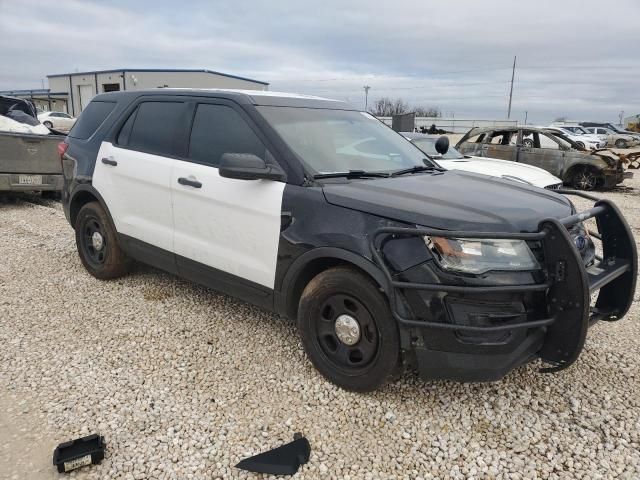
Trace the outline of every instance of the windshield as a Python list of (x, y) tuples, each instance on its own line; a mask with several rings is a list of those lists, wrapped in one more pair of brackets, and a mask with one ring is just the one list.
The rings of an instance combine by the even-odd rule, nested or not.
[(351, 170), (361, 170), (373, 172), (388, 172), (418, 166), (432, 165), (421, 151), (401, 136), (366, 112), (290, 107), (258, 106), (258, 110), (312, 174), (322, 173), (343, 172)]
[(430, 156), (445, 160), (464, 159), (465, 157), (453, 147), (450, 146), (447, 152), (442, 156), (437, 152), (435, 147), (436, 139), (428, 138), (417, 138), (412, 140), (413, 143), (425, 153)]

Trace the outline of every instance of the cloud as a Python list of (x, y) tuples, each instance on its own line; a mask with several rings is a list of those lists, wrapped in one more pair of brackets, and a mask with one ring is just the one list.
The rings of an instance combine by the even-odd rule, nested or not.
[(0, 88), (38, 88), (46, 74), (125, 67), (208, 68), (269, 81), (272, 89), (295, 91), (343, 99), (362, 107), (365, 83), (371, 86), (370, 99), (382, 96), (401, 97), (411, 104), (435, 106), (458, 117), (505, 118), (513, 56), (518, 55), (512, 116), (523, 119), (525, 110), (533, 122), (544, 123), (556, 117), (615, 120), (619, 111), (640, 112), (640, 91), (636, 88), (640, 72), (638, 21), (640, 5), (636, 0), (619, 0), (606, 5), (594, 0), (515, 2), (507, 0), (407, 1), (343, 1), (301, 2), (292, 0), (243, 2), (218, 1), (182, 2), (115, 2), (0, 0), (0, 38), (3, 48)]

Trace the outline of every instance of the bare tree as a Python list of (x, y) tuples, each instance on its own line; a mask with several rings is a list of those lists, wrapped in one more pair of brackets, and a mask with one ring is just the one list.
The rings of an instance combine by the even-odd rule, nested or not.
[(437, 117), (441, 117), (441, 112), (439, 108), (435, 107), (418, 106), (411, 108), (408, 103), (401, 98), (393, 99), (386, 97), (382, 97), (382, 98), (375, 100), (372, 105), (370, 111), (373, 115), (386, 117), (401, 114), (414, 112), (416, 116)]
[(377, 116), (391, 116), (398, 113), (406, 113), (403, 111), (398, 111), (398, 106), (404, 106), (404, 103), (399, 98), (400, 105), (397, 104), (398, 101), (391, 100), (389, 97), (383, 97), (374, 101), (371, 109), (371, 113)]
[(442, 113), (438, 107), (421, 106), (417, 106), (413, 108), (413, 110), (417, 117), (441, 117)]

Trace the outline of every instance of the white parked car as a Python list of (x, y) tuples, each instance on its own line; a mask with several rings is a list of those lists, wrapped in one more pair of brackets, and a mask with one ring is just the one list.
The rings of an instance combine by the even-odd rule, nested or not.
[(472, 156), (466, 156), (457, 151), (452, 145), (443, 156), (437, 152), (436, 145), (439, 135), (403, 132), (402, 135), (414, 144), (444, 168), (450, 170), (460, 170), (508, 179), (542, 188), (557, 189), (562, 187), (562, 180), (543, 169), (530, 165), (510, 161), (491, 158)]
[(602, 127), (586, 127), (586, 130), (605, 140), (606, 140), (608, 146), (622, 149), (636, 146), (640, 143), (634, 136), (626, 134), (621, 134), (610, 129)]
[(44, 125), (48, 128), (62, 131), (67, 132), (72, 128), (76, 121), (76, 118), (66, 113), (62, 112), (51, 111), (38, 114), (38, 120)]
[(576, 132), (563, 126), (556, 126), (552, 125), (544, 128), (547, 132), (562, 134), (583, 148), (593, 150), (604, 148), (606, 148), (606, 140), (600, 139), (597, 135), (586, 133)]

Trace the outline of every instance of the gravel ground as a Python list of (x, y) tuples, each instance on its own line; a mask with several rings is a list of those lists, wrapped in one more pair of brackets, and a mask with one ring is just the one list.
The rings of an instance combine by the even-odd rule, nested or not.
[[(101, 282), (86, 274), (77, 256), (73, 235), (58, 204), (42, 201), (36, 204), (23, 200), (0, 203), (0, 443), (0, 478), (61, 479), (50, 463), (56, 443), (97, 431), (108, 441), (107, 459), (99, 466), (86, 467), (69, 475), (79, 479), (140, 479), (261, 478), (233, 468), (240, 459), (291, 440), (295, 431), (305, 433), (312, 446), (311, 461), (296, 474), (299, 479), (458, 478), (640, 478), (640, 326), (637, 300), (625, 321), (594, 326), (580, 360), (571, 369), (551, 376), (537, 373), (538, 363), (514, 372), (501, 382), (489, 384), (462, 384), (450, 382), (423, 382), (411, 373), (372, 395), (343, 392), (319, 376), (306, 359), (294, 326), (271, 314), (142, 265), (131, 275), (118, 281)], [(601, 195), (617, 200), (640, 239), (640, 179), (625, 182), (630, 188)]]

